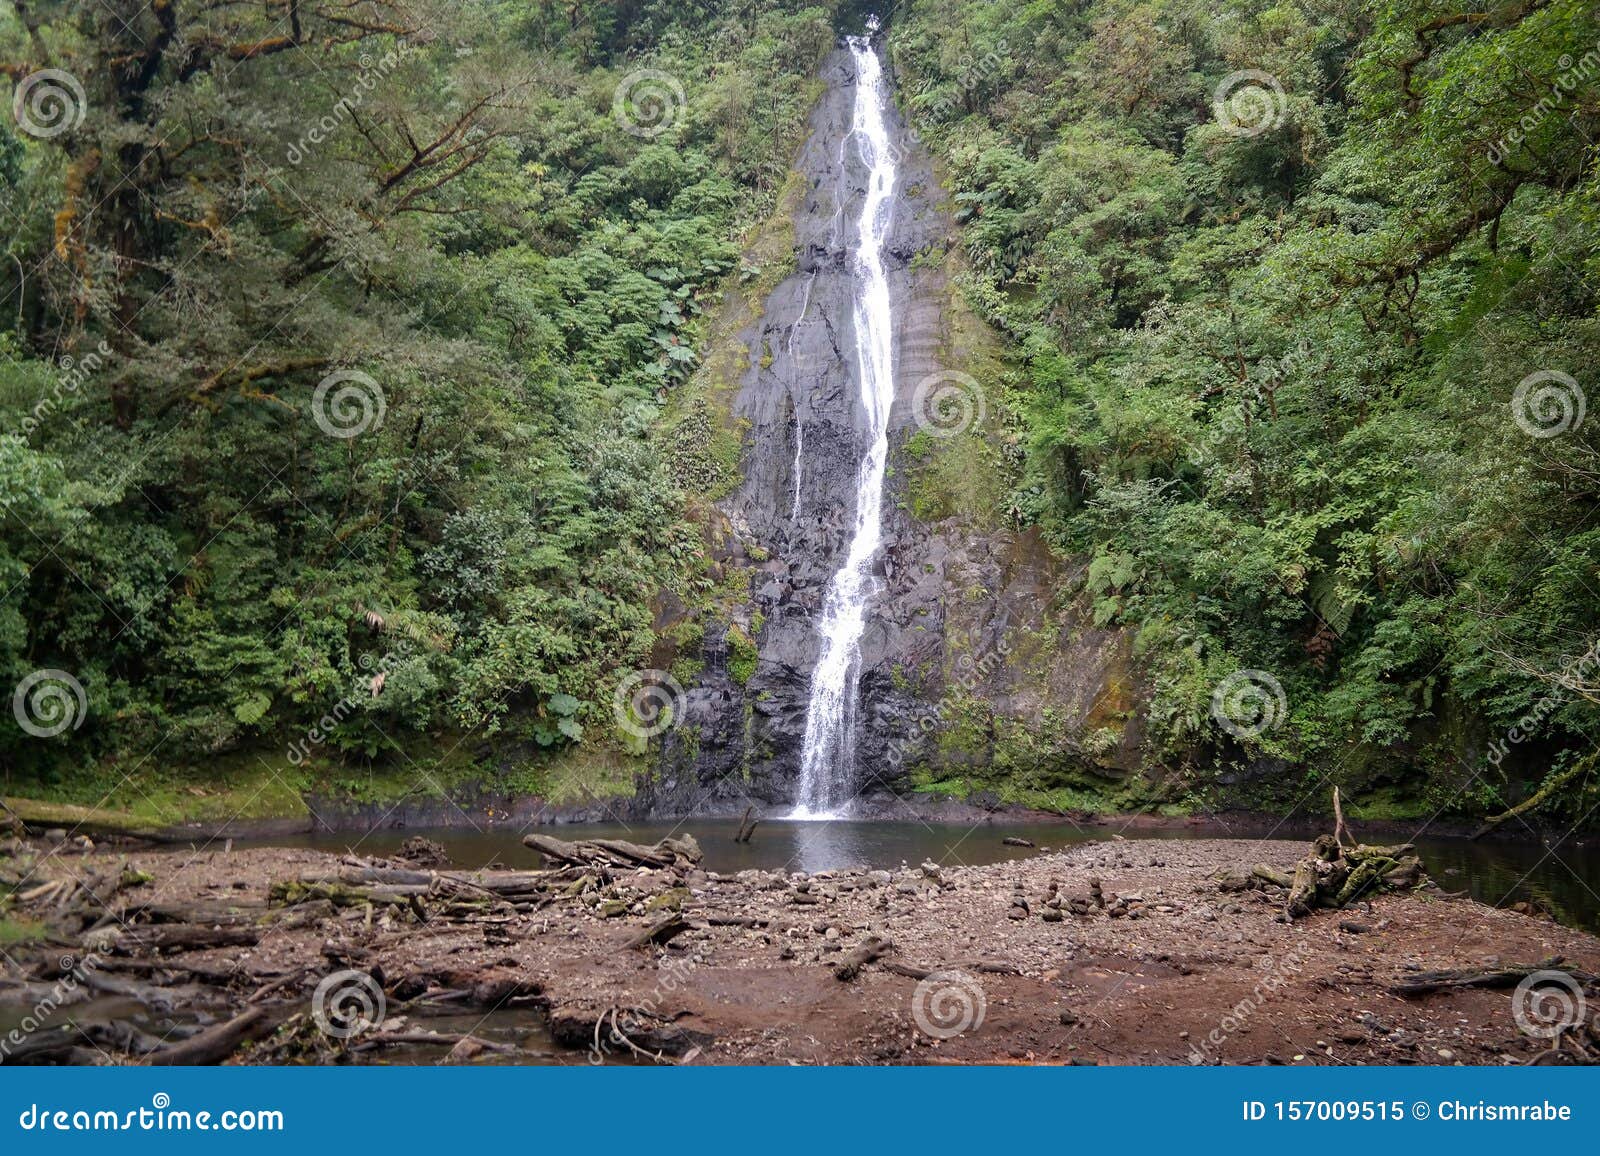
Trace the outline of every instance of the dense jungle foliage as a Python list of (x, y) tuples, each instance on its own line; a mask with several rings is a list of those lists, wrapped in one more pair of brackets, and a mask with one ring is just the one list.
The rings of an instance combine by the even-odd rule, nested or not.
[(1200, 4), (1194, 0), (922, 1), (900, 14), (890, 38), (906, 105), (944, 166), (962, 220), (971, 298), (1015, 340), (1018, 367), (1006, 385), (1016, 477), (1013, 517), (1044, 525), (1060, 550), (1093, 556), (1087, 579), (1098, 621), (1130, 626), (1152, 679), (1151, 736), (1174, 757), (1210, 745), (1212, 690), (1239, 668), (1269, 673), (1283, 687), (1284, 722), (1230, 752), (1300, 761), (1377, 799), (1389, 791), (1492, 812), (1547, 786), (1537, 805), (1578, 818), (1595, 805), (1600, 669), (1583, 659), (1600, 635), (1600, 441), (1581, 411), (1600, 359), (1600, 156), (1600, 9), (1582, 0), (1520, 0), (1476, 9), (1439, 0)]
[[(436, 733), (444, 747), (516, 719), (507, 740), (549, 746), (582, 740), (584, 704), (648, 649), (652, 592), (681, 578), (698, 547), (647, 433), (664, 396), (693, 366), (702, 310), (739, 266), (740, 231), (769, 212), (815, 92), (815, 66), (834, 41), (830, 11), (780, 3), (456, 3), (451, 0), (275, 0), (254, 4), (82, 0), (9, 6), (0, 22), (0, 58), (19, 87), (41, 68), (69, 72), (83, 88), (81, 124), (39, 137), (8, 116), (0, 132), (5, 252), (1, 385), (0, 680), (10, 686), (40, 667), (72, 673), (90, 702), (81, 726), (44, 741), (8, 726), (0, 742), (9, 774), (56, 780), (107, 760), (123, 771), (294, 741), (334, 711), (314, 737), (315, 755), (379, 756)], [(643, 68), (671, 78), (635, 92), (618, 84)]]
[[(55, 790), (269, 750), (313, 736), (317, 759), (356, 766), (484, 740), (535, 751), (611, 744), (609, 687), (650, 652), (653, 594), (694, 582), (701, 548), (658, 429), (662, 407), (691, 372), (721, 288), (748, 277), (740, 243), (771, 211), (801, 135), (822, 54), (872, 6), (725, 0), (606, 2), (11, 0), (0, 11), (0, 57), (17, 97), (0, 130), (0, 662), (6, 687), (42, 669), (72, 672), (90, 703), (82, 725), (44, 740), (7, 725), (0, 742), (9, 782)], [(1600, 672), (1580, 660), (1600, 635), (1600, 456), (1583, 404), (1599, 355), (1600, 13), (1584, 0), (1518, 0), (1478, 10), (1446, 0), (906, 0), (883, 12), (902, 107), (938, 159), (958, 216), (965, 294), (1011, 341), (1001, 409), (1015, 523), (1042, 525), (1060, 553), (1086, 558), (1095, 620), (1137, 632), (1152, 760), (1195, 766), (1274, 757), (1359, 788), (1493, 812), (1521, 798), (1576, 820), (1597, 803)], [(1239, 669), (1264, 672), (1283, 688), (1283, 725), (1240, 740), (1217, 730), (1214, 689)], [(22, 122), (51, 113), (25, 85), (47, 68), (75, 77), (66, 130)]]

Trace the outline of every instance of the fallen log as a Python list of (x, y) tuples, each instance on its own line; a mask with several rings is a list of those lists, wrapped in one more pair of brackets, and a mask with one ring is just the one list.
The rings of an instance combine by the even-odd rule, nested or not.
[(89, 998), (88, 989), (76, 984), (33, 982), (0, 978), (0, 1005), (9, 1005), (18, 1007), (33, 1006), (49, 1003), (58, 1007), (80, 1002)]
[(1289, 875), (1266, 864), (1257, 864), (1251, 870), (1250, 875), (1254, 878), (1287, 890), (1293, 887), (1293, 880)]
[(185, 1004), (191, 1004), (203, 995), (199, 986), (185, 984), (180, 988), (171, 988), (119, 978), (96, 969), (87, 971), (84, 976), (84, 983), (92, 991), (99, 994), (116, 996), (135, 1001), (152, 1010), (165, 1013)]
[(225, 1022), (217, 1025), (175, 1045), (161, 1049), (148, 1056), (146, 1063), (156, 1066), (187, 1065), (215, 1065), (228, 1058), (247, 1040), (265, 1035), (270, 1026), (266, 1007), (256, 1006)]
[(1372, 859), (1400, 859), (1412, 854), (1416, 848), (1411, 842), (1392, 846), (1371, 846), (1363, 844), (1343, 850), (1342, 857), (1353, 863), (1357, 863)]
[(119, 954), (183, 952), (222, 947), (254, 946), (260, 942), (260, 931), (250, 927), (210, 927), (185, 924), (162, 924), (136, 927), (120, 934), (112, 945), (112, 950)]
[(1420, 972), (1391, 984), (1389, 990), (1394, 994), (1411, 997), (1460, 988), (1502, 989), (1515, 986), (1539, 972), (1560, 971), (1586, 987), (1600, 981), (1599, 977), (1563, 962), (1562, 957), (1557, 956), (1531, 965), (1514, 965), (1496, 968), (1463, 968)]
[(442, 873), (410, 868), (341, 866), (337, 871), (308, 872), (298, 877), (298, 881), (305, 884), (341, 883), (356, 886), (381, 885), (429, 885)]
[(165, 972), (177, 975), (186, 975), (209, 983), (225, 985), (242, 978), (257, 981), (266, 977), (254, 975), (239, 967), (237, 961), (221, 965), (207, 965), (181, 961), (172, 957), (138, 958), (102, 957), (97, 966), (96, 971), (143, 973)]
[(516, 1053), (519, 1049), (515, 1045), (490, 1041), (470, 1034), (452, 1033), (438, 1033), (426, 1031), (407, 1031), (381, 1034), (369, 1036), (347, 1050), (353, 1053), (361, 1053), (392, 1046), (413, 1045), (432, 1045), (447, 1046), (453, 1050), (469, 1043), (474, 1052), (490, 1051), (502, 1054)]
[(1393, 865), (1394, 860), (1382, 859), (1368, 859), (1357, 864), (1347, 877), (1336, 894), (1333, 904), (1335, 908), (1343, 908), (1378, 885), (1386, 868)]
[(1598, 755), (1592, 752), (1546, 783), (1540, 790), (1504, 812), (1487, 818), (1479, 828), (1469, 837), (1475, 841), (1508, 820), (1535, 809), (1580, 776), (1588, 774)]
[(1322, 862), (1315, 856), (1307, 856), (1296, 865), (1286, 903), (1286, 910), (1291, 919), (1304, 917), (1314, 911), (1318, 901), (1318, 886), (1322, 872)]
[(294, 906), (319, 900), (326, 900), (336, 908), (362, 907), (367, 905), (388, 906), (408, 906), (418, 899), (431, 893), (431, 885), (375, 885), (367, 887), (348, 886), (342, 883), (302, 883), (298, 881), (272, 883), (269, 893), (269, 902), (281, 906)]
[(664, 839), (650, 847), (622, 840), (598, 839), (569, 842), (539, 833), (533, 833), (523, 837), (524, 845), (544, 856), (547, 860), (569, 866), (606, 865), (620, 868), (691, 866), (700, 862), (703, 854), (692, 835), (671, 839)]
[(883, 938), (874, 936), (869, 938), (860, 945), (845, 955), (834, 968), (835, 978), (843, 982), (848, 982), (854, 979), (865, 965), (876, 960), (894, 948), (892, 942)]
[(293, 983), (315, 973), (309, 968), (302, 968), (287, 972), (275, 979), (260, 987), (247, 998), (246, 1003), (251, 1006), (262, 1002), (267, 998)]
[(692, 928), (692, 924), (675, 913), (666, 919), (641, 932), (626, 943), (625, 948), (636, 949), (648, 946), (663, 946), (675, 937)]
[(402, 869), (345, 867), (335, 872), (310, 872), (291, 880), (273, 882), (269, 890), (269, 902), (290, 906), (325, 897), (344, 907), (369, 902), (409, 904), (411, 898), (437, 894), (458, 898), (469, 892), (487, 899), (530, 902), (550, 896), (552, 887), (573, 882), (572, 868), (540, 871), (425, 872)]
[(259, 908), (247, 911), (236, 904), (204, 901), (187, 904), (179, 904), (146, 901), (132, 903), (109, 909), (90, 930), (103, 926), (125, 926), (136, 921), (158, 924), (197, 924), (209, 926), (235, 926), (252, 924), (260, 915)]

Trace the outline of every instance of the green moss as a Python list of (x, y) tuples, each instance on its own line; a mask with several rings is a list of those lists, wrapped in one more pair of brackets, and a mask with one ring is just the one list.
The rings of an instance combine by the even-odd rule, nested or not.
[(916, 793), (965, 800), (975, 789), (965, 777), (941, 777), (924, 767), (913, 771), (911, 777), (911, 789)]
[[(725, 497), (739, 485), (743, 430), (748, 423), (734, 419), (716, 419), (704, 394), (687, 396), (675, 415), (669, 416), (663, 429), (677, 481), (685, 489), (712, 501)], [(706, 392), (732, 392), (734, 387), (716, 381), (707, 385)]]
[(727, 633), (728, 655), (727, 666), (731, 678), (741, 686), (745, 686), (756, 671), (759, 656), (759, 649), (755, 641), (736, 626), (730, 626)]
[(668, 633), (675, 650), (669, 672), (681, 685), (688, 686), (700, 675), (704, 665), (702, 655), (704, 627), (700, 619), (696, 617), (682, 621)]
[(1387, 820), (1402, 821), (1424, 819), (1435, 813), (1436, 808), (1427, 800), (1416, 793), (1414, 789), (1408, 789), (1397, 786), (1385, 786), (1374, 791), (1351, 798), (1346, 808), (1351, 818), (1361, 820)]
[(637, 777), (648, 767), (648, 758), (592, 746), (576, 745), (564, 749), (543, 763), (531, 764), (501, 779), (520, 793), (536, 795), (558, 805), (627, 796), (633, 793)]
[[(963, 268), (959, 251), (932, 246), (918, 253), (912, 267), (919, 270), (943, 269), (944, 304), (937, 364), (951, 376), (945, 386), (960, 389), (963, 406), (950, 414), (971, 422), (950, 437), (922, 427), (899, 448), (897, 466), (905, 475), (905, 507), (922, 522), (938, 522), (955, 516), (977, 528), (999, 529), (1009, 487), (999, 451), (1005, 416), (1003, 383), (1008, 373), (1004, 343), (970, 306), (959, 288)], [(962, 384), (961, 376), (976, 386)]]
[(990, 704), (970, 694), (958, 691), (948, 694), (942, 703), (935, 747), (946, 760), (974, 761), (986, 761), (990, 751), (990, 738), (994, 722), (994, 714)]
[(70, 826), (102, 820), (113, 826), (161, 828), (184, 822), (293, 817), (307, 814), (301, 793), (315, 780), (310, 768), (291, 763), (281, 747), (268, 753), (222, 755), (202, 766), (188, 767), (147, 761), (129, 766), (113, 760), (77, 771), (70, 779), (43, 783), (25, 780), (13, 782), (10, 788), (43, 806), (54, 805), (62, 809), (62, 824)]
[(44, 924), (0, 913), (0, 948), (23, 945), (42, 941), (48, 932)]
[(334, 762), (310, 767), (311, 789), (317, 793), (335, 795), (355, 802), (387, 804), (411, 797), (454, 797), (452, 792), (476, 785), (485, 778), (485, 772), (455, 736), (440, 736), (413, 739), (403, 748), (390, 741), (388, 758), (364, 768), (340, 766)]

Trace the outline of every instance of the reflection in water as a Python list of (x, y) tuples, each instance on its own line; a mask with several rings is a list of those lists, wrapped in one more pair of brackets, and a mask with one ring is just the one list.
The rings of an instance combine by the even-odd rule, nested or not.
[[(1034, 855), (1034, 851), (1002, 844), (1006, 836), (1025, 838), (1042, 847), (1060, 848), (1094, 839), (1108, 839), (1116, 828), (1033, 823), (925, 824), (918, 822), (762, 822), (750, 844), (735, 843), (736, 820), (695, 819), (678, 822), (587, 824), (548, 828), (549, 833), (565, 839), (597, 837), (649, 842), (688, 831), (700, 841), (708, 870), (730, 873), (749, 868), (811, 872), (848, 867), (894, 868), (930, 860), (947, 865), (982, 865)], [(1416, 840), (1425, 865), (1445, 890), (1465, 890), (1482, 902), (1501, 906), (1529, 899), (1567, 924), (1600, 931), (1600, 847), (1568, 841), (1553, 848), (1532, 843), (1473, 842), (1455, 837)], [(351, 848), (368, 855), (392, 854), (406, 838), (420, 833), (445, 845), (458, 867), (475, 868), (495, 863), (521, 868), (537, 866), (539, 856), (522, 846), (518, 829), (377, 831), (364, 836), (354, 832), (309, 835), (269, 841), (276, 845), (306, 846), (335, 851)], [(1216, 838), (1230, 834), (1207, 826), (1173, 830), (1124, 830), (1130, 844), (1146, 839)], [(1279, 832), (1278, 838), (1299, 839), (1310, 831)]]

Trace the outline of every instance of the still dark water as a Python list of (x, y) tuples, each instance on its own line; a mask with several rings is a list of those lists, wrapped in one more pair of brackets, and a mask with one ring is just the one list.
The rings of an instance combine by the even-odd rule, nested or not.
[[(812, 872), (847, 867), (891, 868), (931, 860), (946, 865), (984, 865), (1037, 854), (1035, 850), (1004, 845), (1006, 836), (1026, 838), (1040, 847), (1059, 848), (1121, 834), (1127, 841), (1240, 837), (1242, 862), (1252, 861), (1247, 842), (1270, 831), (1208, 825), (1175, 829), (1142, 829), (1122, 826), (992, 822), (973, 824), (848, 821), (808, 822), (762, 821), (749, 845), (735, 843), (736, 820), (694, 819), (684, 821), (569, 825), (541, 829), (567, 841), (591, 837), (619, 838), (646, 843), (687, 831), (701, 843), (707, 869), (724, 873), (753, 868)], [(1600, 842), (1567, 840), (1558, 845), (1441, 838), (1415, 839), (1424, 864), (1443, 889), (1466, 890), (1483, 903), (1499, 906), (1531, 900), (1564, 923), (1600, 932)], [(381, 855), (393, 853), (405, 839), (420, 834), (445, 845), (457, 867), (471, 869), (498, 863), (511, 868), (536, 868), (540, 858), (520, 843), (522, 830), (490, 828), (411, 829), (359, 832), (322, 833), (271, 840), (272, 844)], [(1284, 839), (1308, 838), (1311, 832), (1284, 829), (1272, 837)], [(1370, 843), (1398, 842), (1401, 837), (1362, 833)]]

